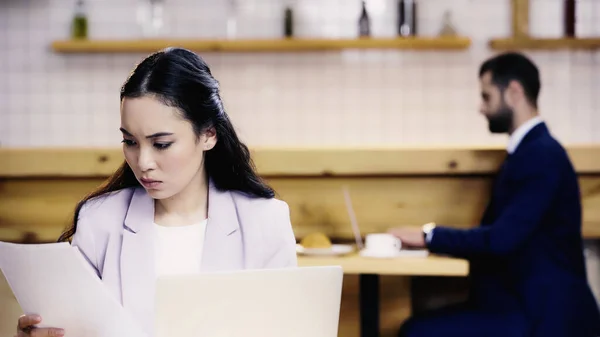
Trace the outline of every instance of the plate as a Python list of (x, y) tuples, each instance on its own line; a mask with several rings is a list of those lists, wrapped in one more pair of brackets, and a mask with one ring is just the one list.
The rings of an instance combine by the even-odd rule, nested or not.
[(389, 259), (393, 258), (412, 257), (427, 257), (429, 254), (428, 250), (400, 250), (391, 254), (378, 252), (372, 250), (362, 249), (359, 254), (362, 257), (383, 259), (387, 258)]
[(334, 256), (345, 255), (350, 253), (354, 251), (354, 247), (352, 245), (342, 244), (333, 244), (331, 248), (306, 248), (299, 244), (296, 245), (296, 250), (298, 254), (309, 256)]

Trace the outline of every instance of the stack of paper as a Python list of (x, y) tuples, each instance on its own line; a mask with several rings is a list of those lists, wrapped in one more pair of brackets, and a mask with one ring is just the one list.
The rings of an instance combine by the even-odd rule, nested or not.
[(147, 337), (141, 328), (110, 293), (79, 251), (68, 243), (25, 245), (0, 242), (0, 267), (24, 313), (41, 315), (43, 321), (40, 327), (51, 327), (65, 329), (65, 337)]

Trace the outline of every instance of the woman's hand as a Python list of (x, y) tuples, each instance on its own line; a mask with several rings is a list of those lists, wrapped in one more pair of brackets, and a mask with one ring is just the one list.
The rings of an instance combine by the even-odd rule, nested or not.
[(40, 316), (34, 315), (23, 315), (18, 319), (17, 333), (16, 337), (59, 337), (64, 335), (64, 330), (56, 328), (36, 328), (35, 325), (40, 323), (42, 320)]

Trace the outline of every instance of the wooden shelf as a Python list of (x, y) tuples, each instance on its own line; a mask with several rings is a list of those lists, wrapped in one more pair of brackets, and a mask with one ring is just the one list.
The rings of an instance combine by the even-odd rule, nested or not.
[(181, 47), (196, 51), (223, 52), (287, 52), (341, 50), (346, 49), (402, 49), (425, 50), (459, 50), (468, 48), (471, 43), (470, 39), (463, 37), (419, 37), (417, 38), (391, 38), (387, 39), (373, 38), (349, 39), (282, 39), (260, 40), (207, 40), (173, 39), (160, 40), (150, 39), (124, 40), (65, 40), (53, 42), (51, 46), (54, 51), (62, 53), (118, 53), (153, 52), (168, 47)]
[(536, 38), (511, 38), (495, 39), (490, 41), (490, 48), (497, 50), (514, 50), (518, 49), (537, 50), (560, 50), (564, 49), (579, 50), (592, 50), (600, 48), (600, 37), (598, 38), (558, 38), (554, 39)]

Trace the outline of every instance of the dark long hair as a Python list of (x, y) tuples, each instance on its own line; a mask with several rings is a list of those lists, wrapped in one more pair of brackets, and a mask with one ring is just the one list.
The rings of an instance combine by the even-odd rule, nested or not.
[[(205, 171), (218, 190), (237, 191), (252, 197), (263, 198), (272, 198), (276, 194), (257, 174), (248, 149), (239, 139), (225, 111), (219, 93), (219, 83), (212, 75), (208, 66), (202, 58), (189, 50), (178, 48), (169, 48), (153, 54), (144, 59), (133, 71), (122, 87), (119, 99), (140, 97), (148, 95), (155, 97), (168, 106), (178, 108), (184, 118), (190, 122), (198, 136), (208, 128), (215, 128), (217, 137), (216, 145), (205, 153)], [(140, 185), (128, 164), (124, 161), (114, 174), (100, 187), (85, 197), (77, 204), (71, 226), (60, 237), (57, 241), (69, 241), (75, 233), (80, 211), (83, 205), (89, 200), (108, 193)]]

